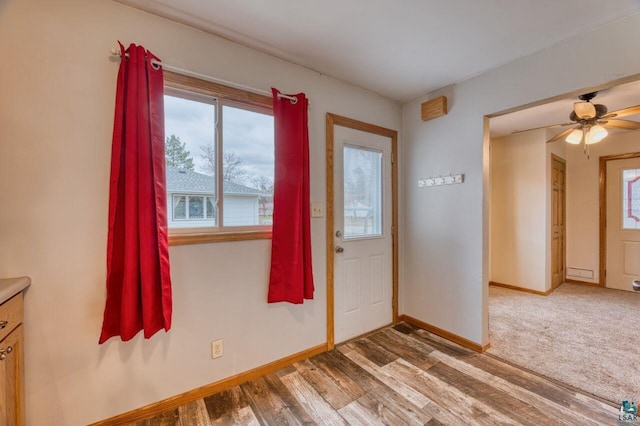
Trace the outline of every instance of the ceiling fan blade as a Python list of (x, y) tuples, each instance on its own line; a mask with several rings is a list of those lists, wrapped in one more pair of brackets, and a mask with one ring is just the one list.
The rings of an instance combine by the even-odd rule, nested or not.
[(516, 130), (511, 133), (513, 134), (521, 133), (534, 130), (546, 129), (550, 128), (563, 127), (577, 124), (574, 122), (569, 122), (567, 123), (556, 124), (552, 125), (539, 127), (527, 129), (525, 130)]
[(640, 114), (640, 105), (636, 105), (638, 106), (634, 106), (615, 111), (612, 112), (602, 117), (603, 119), (614, 118), (619, 118), (637, 114)]
[(547, 141), (546, 143), (551, 143), (564, 138), (570, 134), (574, 129), (575, 128), (571, 128), (566, 130), (565, 130)]
[(640, 130), (640, 123), (635, 121), (627, 120), (622, 120), (615, 119), (611, 120), (607, 120), (601, 123), (602, 126), (630, 130)]
[(596, 109), (594, 105), (590, 102), (575, 102), (574, 105), (574, 111), (578, 118), (583, 119), (588, 119), (596, 117)]

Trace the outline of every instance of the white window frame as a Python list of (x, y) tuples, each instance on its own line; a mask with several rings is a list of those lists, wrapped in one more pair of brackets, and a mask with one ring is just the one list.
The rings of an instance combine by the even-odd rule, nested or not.
[[(215, 220), (215, 209), (216, 199), (211, 195), (194, 193), (190, 194), (186, 193), (172, 193), (171, 208), (172, 206), (171, 216), (173, 221), (177, 222), (202, 221), (206, 221), (211, 219)], [(204, 200), (204, 204), (203, 211), (204, 215), (203, 218), (190, 218), (189, 197), (202, 197)], [(185, 210), (185, 218), (177, 218), (175, 215), (175, 207), (174, 200), (181, 197), (186, 197)], [(208, 208), (207, 207), (207, 199), (211, 199), (213, 207), (213, 215), (211, 218), (207, 217)]]

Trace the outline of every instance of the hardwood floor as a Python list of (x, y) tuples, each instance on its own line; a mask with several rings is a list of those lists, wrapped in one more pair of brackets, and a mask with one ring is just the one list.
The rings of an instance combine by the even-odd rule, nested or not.
[(479, 425), (513, 424), (534, 425), (590, 425), (617, 424), (618, 409), (606, 402), (501, 361), (489, 355), (472, 352), (429, 333), (402, 323), (338, 346), (335, 350), (318, 355), (278, 371), (135, 424), (139, 426), (176, 425), (298, 425), (302, 424), (343, 425), (401, 425), (405, 424), (448, 425), (474, 424)]

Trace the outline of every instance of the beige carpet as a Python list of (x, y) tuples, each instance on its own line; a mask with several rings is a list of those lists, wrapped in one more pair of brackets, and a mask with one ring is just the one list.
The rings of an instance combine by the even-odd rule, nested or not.
[(640, 401), (640, 294), (617, 290), (605, 289), (564, 283), (547, 297), (491, 286), (489, 292), (490, 353), (544, 375), (558, 380), (618, 404), (623, 400)]

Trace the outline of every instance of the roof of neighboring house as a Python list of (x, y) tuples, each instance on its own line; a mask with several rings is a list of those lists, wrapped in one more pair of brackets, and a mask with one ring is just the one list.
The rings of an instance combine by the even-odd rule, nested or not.
[[(205, 193), (215, 193), (215, 177), (184, 169), (168, 166), (166, 168), (167, 192)], [(262, 195), (267, 193), (258, 189), (252, 188), (232, 182), (224, 181), (224, 194), (231, 194), (254, 195)]]

